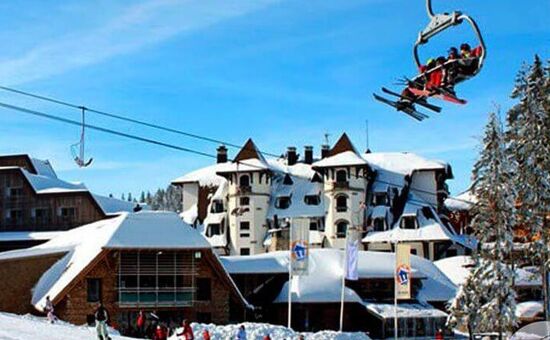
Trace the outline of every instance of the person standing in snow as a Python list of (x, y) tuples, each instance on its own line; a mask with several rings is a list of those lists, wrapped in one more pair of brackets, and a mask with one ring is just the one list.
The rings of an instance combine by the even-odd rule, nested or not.
[(109, 320), (109, 314), (107, 310), (100, 301), (98, 307), (95, 312), (96, 328), (97, 333), (98, 337), (99, 340), (108, 340), (111, 338), (108, 336), (107, 325), (107, 324)]
[(167, 331), (167, 329), (162, 325), (160, 324), (158, 325), (153, 337), (154, 340), (166, 340), (168, 336)]
[(136, 320), (136, 325), (138, 336), (142, 337), (143, 335), (144, 337), (145, 325), (146, 317), (142, 310), (140, 310), (138, 316)]
[(47, 296), (46, 299), (44, 310), (47, 314), (47, 318), (50, 323), (54, 323), (57, 319), (57, 318), (54, 313), (54, 308), (49, 296)]
[(241, 325), (238, 331), (236, 338), (238, 340), (246, 340), (247, 338), (245, 327), (244, 325)]
[(176, 333), (177, 338), (178, 337), (181, 337), (182, 340), (193, 340), (194, 338), (193, 330), (189, 324), (189, 323), (185, 318), (182, 323), (182, 329), (181, 333)]
[(266, 334), (263, 338), (263, 340), (271, 340), (271, 338), (269, 334)]
[(203, 336), (203, 340), (209, 340), (211, 339), (209, 331), (206, 329), (205, 329), (202, 334)]

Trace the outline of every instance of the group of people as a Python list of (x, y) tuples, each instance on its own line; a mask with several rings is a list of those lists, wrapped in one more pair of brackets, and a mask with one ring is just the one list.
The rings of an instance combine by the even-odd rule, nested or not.
[(412, 91), (411, 88), (430, 92), (434, 91), (443, 90), (450, 94), (454, 94), (454, 85), (459, 82), (466, 79), (475, 74), (479, 66), (479, 59), (482, 53), (482, 47), (478, 46), (472, 49), (469, 44), (465, 43), (460, 45), (460, 50), (455, 47), (449, 48), (447, 57), (442, 56), (435, 58), (430, 58), (425, 65), (419, 66), (420, 75), (414, 79), (402, 93), (404, 98), (416, 101), (419, 96)]

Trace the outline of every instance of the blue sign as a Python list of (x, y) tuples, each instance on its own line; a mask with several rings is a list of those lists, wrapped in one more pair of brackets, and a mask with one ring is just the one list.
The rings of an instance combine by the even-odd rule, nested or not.
[(293, 243), (292, 250), (293, 256), (297, 261), (301, 261), (306, 259), (307, 257), (307, 246), (305, 245), (303, 241), (298, 241)]

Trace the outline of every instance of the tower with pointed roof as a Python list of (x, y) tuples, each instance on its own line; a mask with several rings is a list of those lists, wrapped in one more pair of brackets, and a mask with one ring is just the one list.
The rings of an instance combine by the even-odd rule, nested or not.
[(227, 193), (228, 233), (227, 245), (230, 254), (251, 255), (265, 252), (263, 241), (267, 232), (267, 225), (266, 216), (269, 205), (270, 189), (272, 178), (272, 173), (267, 162), (255, 144), (252, 139), (248, 139), (231, 163), (226, 163), (224, 167), (218, 170), (217, 174), (226, 178), (228, 182)]
[(326, 157), (313, 164), (313, 169), (317, 171), (322, 175), (324, 183), (324, 197), (326, 213), (325, 222), (325, 246), (333, 248), (344, 248), (347, 229), (353, 226), (363, 230), (365, 213), (364, 209), (366, 197), (366, 191), (369, 175), (369, 166), (357, 151), (345, 132), (329, 151)]

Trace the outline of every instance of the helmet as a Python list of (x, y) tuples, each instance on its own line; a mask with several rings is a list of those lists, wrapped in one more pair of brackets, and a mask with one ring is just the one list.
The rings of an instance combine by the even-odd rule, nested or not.
[(450, 54), (454, 54), (457, 55), (458, 53), (458, 51), (456, 47), (453, 47), (449, 48), (448, 52), (449, 56)]
[(464, 43), (460, 45), (460, 50), (470, 51), (471, 49), (470, 45), (466, 43)]

